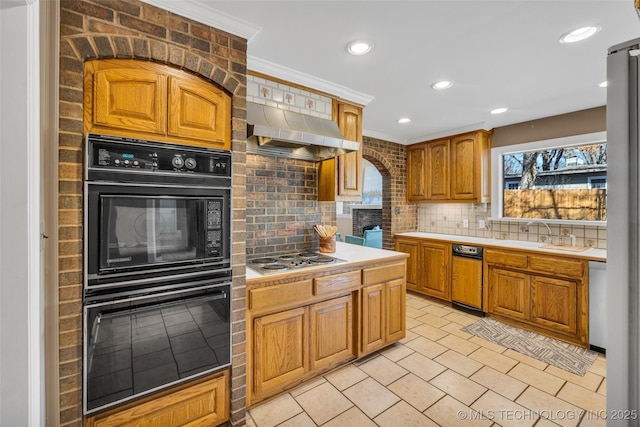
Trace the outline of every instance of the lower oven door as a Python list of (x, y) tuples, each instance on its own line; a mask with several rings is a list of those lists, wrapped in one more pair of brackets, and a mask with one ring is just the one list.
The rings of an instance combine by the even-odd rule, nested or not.
[(230, 284), (216, 284), (135, 296), (108, 301), (88, 303), (84, 306), (83, 383), (83, 401), (84, 413), (88, 414), (124, 403), (188, 380), (229, 366), (231, 357), (230, 296)]

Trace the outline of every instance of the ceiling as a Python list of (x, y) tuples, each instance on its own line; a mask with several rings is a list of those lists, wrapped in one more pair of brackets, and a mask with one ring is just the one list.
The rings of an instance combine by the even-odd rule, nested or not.
[[(608, 47), (640, 36), (640, 22), (632, 0), (577, 1), (573, 0), (445, 1), (306, 1), (243, 1), (190, 0), (179, 2), (164, 0), (145, 0), (165, 8), (248, 38), (248, 69), (322, 90), (336, 87), (354, 100), (366, 103), (363, 126), (365, 135), (405, 144), (479, 128), (487, 129), (599, 106), (606, 105), (606, 90), (597, 86), (606, 79), (606, 56)], [(564, 32), (595, 23), (602, 29), (592, 38), (573, 44), (562, 44), (557, 41)], [(345, 45), (356, 38), (374, 42), (374, 49), (368, 55), (352, 56), (346, 52)], [(442, 79), (453, 81), (453, 88), (436, 92), (429, 85)], [(490, 115), (489, 110), (505, 106), (509, 111), (500, 115)], [(410, 117), (410, 124), (397, 124), (399, 117)], [(180, 10), (175, 10), (175, 3), (181, 3)]]

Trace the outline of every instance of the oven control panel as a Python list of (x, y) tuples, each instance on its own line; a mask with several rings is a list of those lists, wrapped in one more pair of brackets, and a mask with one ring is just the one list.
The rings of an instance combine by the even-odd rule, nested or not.
[(231, 158), (230, 153), (217, 150), (183, 146), (151, 141), (105, 135), (87, 134), (87, 140), (88, 168), (123, 169), (156, 172), (193, 173), (224, 177), (231, 177)]

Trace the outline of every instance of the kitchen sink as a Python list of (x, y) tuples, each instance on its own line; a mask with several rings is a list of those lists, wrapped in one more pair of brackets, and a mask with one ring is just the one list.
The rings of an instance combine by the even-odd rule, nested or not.
[(539, 247), (542, 249), (549, 249), (565, 251), (574, 252), (582, 252), (592, 248), (589, 247), (581, 246), (562, 245), (560, 244), (547, 244)]

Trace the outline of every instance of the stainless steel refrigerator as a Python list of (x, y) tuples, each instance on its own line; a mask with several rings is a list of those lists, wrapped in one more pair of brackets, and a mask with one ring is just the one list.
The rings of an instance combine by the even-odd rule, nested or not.
[[(640, 249), (639, 245), (640, 159), (639, 140), (640, 124), (640, 77), (639, 68), (640, 38), (611, 47), (608, 51), (607, 66), (607, 129), (608, 151), (607, 230), (608, 234), (607, 261), (607, 415), (617, 415), (619, 410), (640, 411), (640, 395), (639, 391), (640, 375)], [(607, 425), (629, 425), (638, 426), (640, 414), (636, 413), (635, 419), (624, 418), (620, 420), (608, 419)]]

